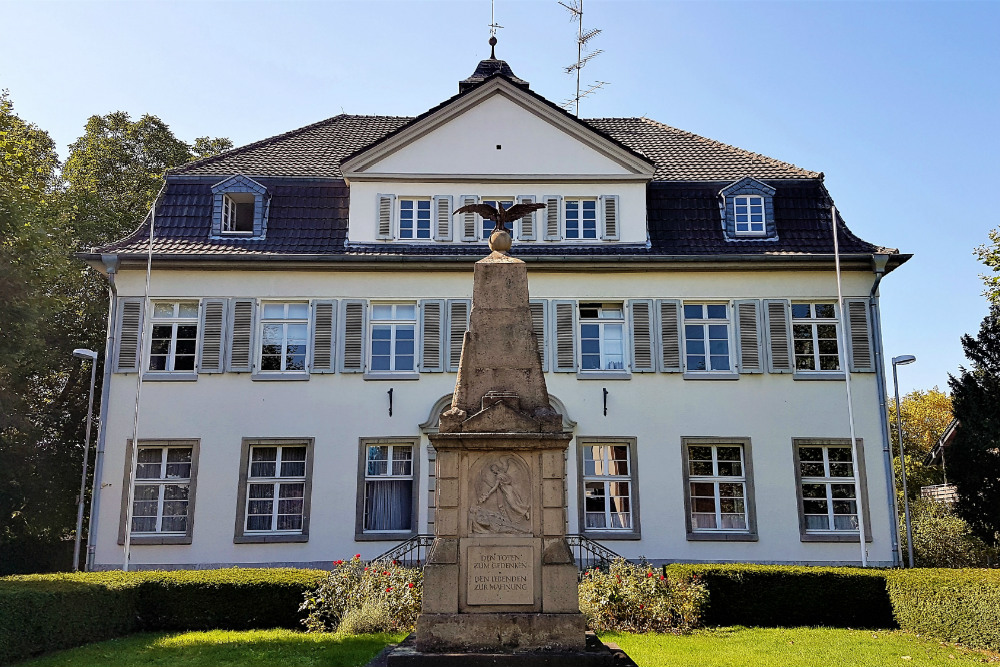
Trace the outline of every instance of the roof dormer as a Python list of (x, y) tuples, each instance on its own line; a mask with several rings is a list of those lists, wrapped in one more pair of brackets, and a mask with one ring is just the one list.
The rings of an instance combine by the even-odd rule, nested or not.
[(212, 186), (213, 202), (212, 237), (220, 239), (241, 238), (264, 238), (266, 234), (267, 213), (270, 196), (265, 186), (248, 177), (237, 174)]
[(770, 239), (777, 239), (777, 232), (774, 217), (773, 197), (775, 188), (749, 176), (740, 179), (719, 191), (722, 226), (727, 239), (732, 241)]

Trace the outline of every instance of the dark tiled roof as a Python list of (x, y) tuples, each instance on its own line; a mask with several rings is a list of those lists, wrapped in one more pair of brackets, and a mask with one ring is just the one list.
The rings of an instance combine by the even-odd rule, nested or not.
[(515, 75), (507, 62), (502, 59), (491, 58), (480, 61), (472, 75), (459, 83), (459, 92), (464, 92), (494, 75), (498, 74), (503, 76), (513, 83), (523, 88), (527, 89), (529, 85), (527, 81), (522, 80)]
[[(415, 244), (391, 243), (347, 244), (348, 206), (348, 187), (343, 180), (259, 179), (272, 195), (266, 239), (214, 239), (209, 238), (213, 196), (210, 188), (214, 179), (175, 178), (168, 184), (157, 211), (154, 251), (155, 255), (196, 256), (331, 255), (385, 257), (483, 256), (486, 244), (442, 243)], [(725, 182), (653, 182), (646, 188), (650, 245), (622, 244), (516, 243), (512, 254), (520, 256), (630, 256), (651, 258), (663, 256), (831, 254), (833, 250), (826, 191), (818, 179), (791, 181), (769, 181), (777, 190), (773, 199), (779, 238), (775, 241), (727, 241), (722, 231), (717, 194)], [(105, 253), (140, 254), (147, 252), (148, 227), (146, 223), (126, 239), (101, 249)], [(868, 253), (888, 251), (854, 237), (841, 220), (841, 251), (845, 253)]]

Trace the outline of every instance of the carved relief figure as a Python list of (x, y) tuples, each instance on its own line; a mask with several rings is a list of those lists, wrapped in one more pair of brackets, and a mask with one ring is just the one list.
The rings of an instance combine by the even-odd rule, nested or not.
[(472, 490), (473, 496), (470, 508), (470, 518), (473, 533), (487, 533), (526, 534), (531, 533), (530, 488), (530, 473), (524, 461), (514, 454), (491, 454), (480, 459), (478, 476)]

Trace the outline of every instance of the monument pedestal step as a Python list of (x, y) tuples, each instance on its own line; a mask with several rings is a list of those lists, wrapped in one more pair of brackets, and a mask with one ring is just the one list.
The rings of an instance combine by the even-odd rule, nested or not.
[(620, 648), (614, 643), (605, 644), (592, 632), (586, 632), (586, 649), (579, 651), (543, 651), (539, 650), (508, 653), (433, 653), (417, 651), (413, 633), (397, 646), (387, 648), (366, 667), (583, 667), (636, 667), (636, 663)]

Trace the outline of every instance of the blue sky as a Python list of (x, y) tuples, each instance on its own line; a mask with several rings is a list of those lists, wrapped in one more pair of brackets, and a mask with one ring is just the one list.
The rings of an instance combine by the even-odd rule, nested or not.
[[(971, 252), (998, 223), (1000, 68), (1000, 2), (645, 2), (626, 0), (585, 0), (585, 27), (604, 30), (591, 44), (605, 51), (583, 69), (583, 82), (607, 81), (610, 85), (581, 103), (581, 116), (642, 116), (825, 173), (826, 182), (849, 226), (864, 239), (916, 255), (882, 283), (885, 354), (916, 354), (918, 363), (900, 369), (901, 390), (946, 386), (947, 374), (964, 362), (958, 337), (977, 328), (987, 309), (978, 274), (984, 271)], [(490, 0), (406, 2), (220, 2), (61, 2), (0, 0), (5, 25), (0, 43), (0, 87), (9, 89), (18, 114), (50, 132), (62, 151), (79, 135), (88, 116), (120, 110), (158, 115), (185, 141), (203, 135), (226, 136), (241, 145), (343, 112), (414, 116), (452, 95), (488, 51)], [(496, 19), (502, 25), (497, 52), (537, 92), (558, 103), (573, 95), (574, 80), (562, 70), (576, 58), (575, 25), (555, 0), (496, 0)]]

